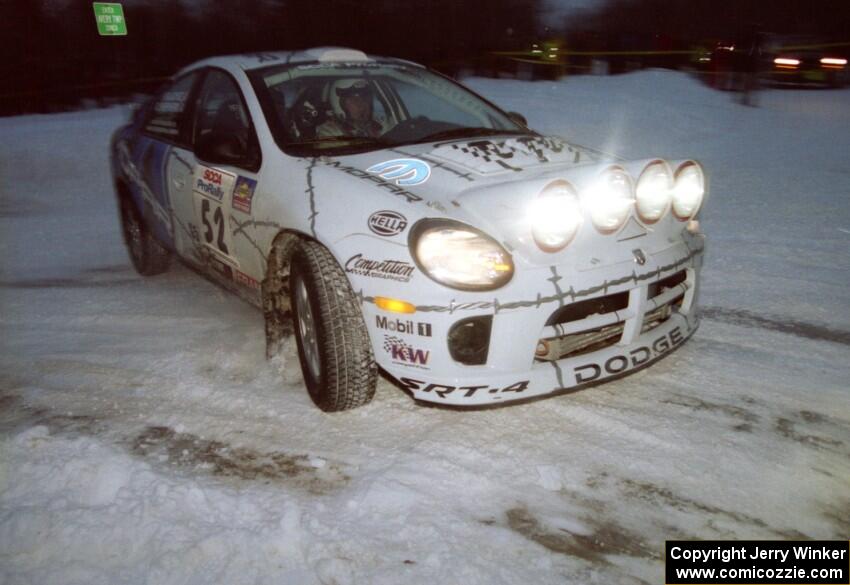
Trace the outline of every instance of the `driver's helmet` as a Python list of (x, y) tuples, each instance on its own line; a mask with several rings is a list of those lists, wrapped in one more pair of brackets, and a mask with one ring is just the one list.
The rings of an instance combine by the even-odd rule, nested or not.
[(332, 109), (337, 116), (345, 117), (345, 113), (340, 102), (340, 98), (359, 96), (369, 99), (371, 104), (372, 93), (372, 89), (368, 81), (362, 78), (348, 78), (334, 81), (330, 93), (330, 101)]

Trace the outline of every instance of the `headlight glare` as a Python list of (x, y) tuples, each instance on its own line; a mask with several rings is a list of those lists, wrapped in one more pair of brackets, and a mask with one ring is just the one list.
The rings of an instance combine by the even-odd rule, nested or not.
[(626, 171), (618, 167), (612, 167), (607, 170), (594, 181), (583, 193), (583, 200), (590, 213), (594, 225), (602, 233), (612, 233), (618, 230), (626, 220), (634, 203), (631, 180)]
[(646, 224), (653, 224), (663, 217), (671, 203), (673, 184), (672, 174), (667, 164), (659, 160), (651, 163), (644, 169), (639, 178), (636, 187), (636, 206), (639, 218)]
[(687, 161), (679, 166), (675, 174), (672, 205), (673, 213), (679, 221), (686, 221), (693, 218), (698, 212), (703, 200), (705, 192), (705, 176), (699, 164), (694, 161)]
[(501, 287), (511, 279), (513, 272), (513, 263), (511, 257), (498, 242), (480, 231), (459, 222), (447, 220), (422, 220), (411, 230), (410, 241), (414, 259), (421, 270), (432, 279), (447, 286), (463, 290), (491, 290)]
[(554, 252), (564, 248), (573, 239), (581, 224), (583, 217), (577, 194), (567, 181), (557, 180), (548, 184), (530, 204), (528, 214), (534, 240), (543, 251)]

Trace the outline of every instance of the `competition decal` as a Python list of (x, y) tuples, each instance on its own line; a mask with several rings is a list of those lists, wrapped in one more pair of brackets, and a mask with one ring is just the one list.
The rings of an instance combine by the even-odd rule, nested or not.
[(415, 322), (412, 320), (403, 320), (396, 318), (391, 318), (381, 315), (376, 315), (376, 326), (380, 329), (398, 333), (428, 337), (432, 337), (432, 324), (424, 322)]
[(499, 387), (492, 388), (488, 385), (479, 385), (457, 386), (428, 383), (423, 381), (402, 377), (399, 380), (404, 387), (412, 392), (416, 390), (427, 393), (432, 392), (441, 398), (445, 398), (446, 396), (455, 392), (462, 392), (464, 398), (471, 398), (478, 392), (492, 394), (511, 393), (509, 392), (520, 393), (528, 389), (530, 381), (526, 380), (517, 382), (509, 385), (503, 388)]
[(235, 184), (232, 201), (232, 207), (235, 209), (245, 213), (251, 213), (252, 200), (257, 183), (257, 181), (243, 176), (238, 176)]
[(401, 282), (408, 282), (412, 276), (415, 269), (413, 265), (407, 262), (395, 260), (373, 260), (366, 258), (361, 254), (357, 254), (349, 258), (345, 265), (346, 272), (363, 276), (393, 280)]
[(417, 367), (423, 369), (430, 369), (426, 367), (430, 357), (430, 350), (424, 350), (413, 347), (400, 338), (393, 336), (385, 335), (383, 347), (385, 351), (389, 354), (393, 362), (398, 365)]
[(430, 166), (425, 162), (421, 160), (413, 158), (401, 158), (387, 161), (373, 165), (367, 169), (367, 172), (376, 174), (384, 179), (391, 180), (395, 180), (396, 184), (402, 186), (415, 186), (426, 182), (430, 176), (431, 172)]
[(389, 210), (384, 210), (373, 213), (368, 219), (368, 227), (374, 233), (380, 236), (388, 237), (397, 235), (405, 230), (408, 224), (407, 219), (401, 214), (397, 212)]
[(323, 164), (334, 168), (357, 178), (373, 182), (378, 186), (389, 191), (392, 194), (403, 198), (410, 203), (422, 201), (422, 197), (408, 191), (392, 182), (384, 180), (381, 176), (348, 165), (344, 165), (338, 161), (332, 160), (322, 160)]

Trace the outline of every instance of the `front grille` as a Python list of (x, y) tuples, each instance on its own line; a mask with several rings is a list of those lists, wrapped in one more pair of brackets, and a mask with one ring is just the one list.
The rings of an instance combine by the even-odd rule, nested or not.
[(602, 314), (611, 313), (615, 311), (624, 309), (628, 306), (629, 292), (620, 293), (589, 299), (570, 304), (560, 308), (551, 315), (546, 324), (547, 325), (563, 324), (580, 320), (595, 314)]
[[(618, 343), (626, 326), (626, 320), (635, 315), (629, 312), (629, 291), (582, 301), (562, 307), (553, 313), (547, 321), (546, 329), (549, 333), (538, 341), (535, 356), (536, 360), (551, 361), (588, 354)], [(659, 326), (681, 307), (688, 287), (686, 270), (685, 269), (647, 286), (648, 307), (642, 316), (641, 334)]]

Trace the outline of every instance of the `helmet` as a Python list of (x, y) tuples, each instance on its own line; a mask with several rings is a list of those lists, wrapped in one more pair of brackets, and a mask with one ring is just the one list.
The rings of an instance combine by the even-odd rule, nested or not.
[(372, 89), (370, 83), (362, 78), (346, 78), (337, 80), (332, 83), (329, 98), (331, 108), (335, 115), (339, 117), (345, 117), (346, 114), (340, 102), (341, 98), (355, 97), (356, 96), (367, 98), (371, 105)]
[(371, 88), (369, 84), (366, 80), (359, 78), (353, 78), (351, 79), (344, 79), (334, 82), (334, 91), (337, 97), (343, 98), (346, 97), (353, 97), (357, 96), (362, 97), (371, 97)]

